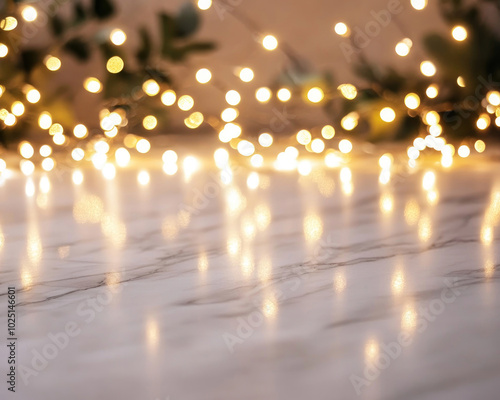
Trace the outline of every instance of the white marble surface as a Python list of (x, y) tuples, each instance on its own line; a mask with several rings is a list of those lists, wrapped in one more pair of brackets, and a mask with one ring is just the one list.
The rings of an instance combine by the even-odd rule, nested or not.
[[(260, 172), (259, 189), (247, 188), (248, 170), (237, 167), (232, 183), (222, 185), (214, 169), (207, 167), (187, 178), (181, 168), (175, 176), (167, 176), (158, 168), (149, 169), (150, 182), (141, 186), (137, 181), (138, 169), (119, 170), (116, 179), (107, 182), (96, 170), (83, 170), (84, 182), (76, 186), (69, 171), (28, 178), (16, 174), (0, 186), (0, 272), (1, 290), (0, 325), (5, 339), (7, 286), (18, 287), (18, 372), (15, 399), (86, 399), (162, 400), (221, 399), (497, 399), (500, 388), (500, 285), (499, 278), (500, 164), (495, 161), (474, 159), (448, 169), (435, 166), (435, 184), (423, 189), (422, 180), (429, 167), (393, 175), (389, 185), (379, 184), (377, 158), (354, 164), (350, 170), (320, 168), (305, 178), (293, 173)], [(71, 322), (77, 325), (77, 333), (52, 354), (51, 334), (60, 335)], [(7, 352), (4, 345), (0, 351), (0, 370), (5, 378)], [(44, 363), (36, 354), (56, 355)], [(362, 382), (358, 394), (352, 379)]]

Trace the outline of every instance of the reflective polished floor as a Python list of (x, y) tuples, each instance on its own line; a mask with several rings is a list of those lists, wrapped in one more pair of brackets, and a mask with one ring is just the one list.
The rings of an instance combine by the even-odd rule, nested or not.
[[(93, 169), (67, 170), (25, 177), (18, 173), (0, 182), (0, 260), (1, 288), (0, 327), (6, 327), (6, 287), (17, 286), (18, 340), (16, 399), (30, 400), (87, 399), (159, 400), (284, 399), (497, 399), (500, 388), (500, 283), (499, 279), (500, 162), (486, 158), (471, 158), (446, 169), (439, 165), (381, 173), (377, 157), (332, 168), (314, 164), (312, 171), (279, 172), (266, 167), (257, 173), (239, 165), (219, 170), (207, 159), (179, 157), (178, 171), (168, 176), (160, 167), (119, 169), (114, 178)], [(3, 345), (0, 351), (2, 371), (6, 371), (7, 350)]]

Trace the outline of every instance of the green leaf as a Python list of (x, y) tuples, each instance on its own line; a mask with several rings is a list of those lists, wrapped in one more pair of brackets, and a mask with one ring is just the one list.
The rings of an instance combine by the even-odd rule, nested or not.
[(64, 21), (59, 17), (56, 15), (50, 19), (50, 24), (52, 32), (56, 37), (60, 37), (64, 33), (65, 27)]
[(99, 19), (105, 19), (113, 15), (114, 11), (114, 5), (108, 0), (93, 0), (93, 11), (95, 16)]
[(180, 47), (176, 48), (172, 48), (169, 54), (170, 59), (175, 62), (183, 61), (190, 53), (195, 52), (201, 52), (214, 50), (215, 46), (213, 42), (194, 42), (187, 45)]
[(194, 33), (198, 28), (200, 23), (200, 19), (198, 14), (192, 2), (187, 2), (182, 5), (178, 14), (175, 19), (175, 26), (176, 28), (175, 33), (176, 37), (183, 38), (188, 36)]
[(175, 26), (175, 22), (172, 17), (164, 13), (159, 14), (160, 20), (160, 33), (162, 42), (161, 49), (161, 55), (164, 57), (169, 57), (173, 47), (173, 40), (175, 32), (176, 27)]
[(142, 27), (139, 31), (141, 45), (139, 49), (136, 53), (136, 57), (139, 63), (143, 65), (147, 64), (152, 51), (152, 43), (151, 38), (146, 28)]
[(72, 55), (79, 60), (86, 61), (90, 56), (90, 50), (88, 44), (79, 38), (73, 38), (63, 45), (63, 50)]

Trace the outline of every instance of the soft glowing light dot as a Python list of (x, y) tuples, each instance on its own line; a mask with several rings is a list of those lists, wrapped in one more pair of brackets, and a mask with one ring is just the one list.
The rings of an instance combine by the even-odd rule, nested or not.
[(407, 42), (401, 41), (396, 44), (395, 49), (396, 54), (402, 57), (404, 57), (408, 55), (411, 49)]
[(7, 126), (12, 126), (16, 124), (17, 120), (14, 114), (10, 114), (10, 112), (4, 119), (4, 124)]
[(463, 88), (466, 86), (464, 78), (461, 76), (460, 75), (457, 79), (457, 85)]
[(500, 127), (500, 116), (496, 118), (495, 121), (495, 125), (499, 127)]
[(188, 95), (182, 95), (178, 100), (178, 106), (181, 110), (186, 111), (190, 110), (194, 105), (194, 101), (192, 97)]
[(12, 105), (11, 110), (13, 115), (14, 114), (16, 116), (20, 116), (24, 113), (25, 109), (24, 105), (23, 103), (19, 101), (15, 101)]
[(238, 151), (241, 155), (246, 156), (250, 156), (255, 152), (255, 148), (253, 144), (247, 140), (243, 140), (238, 143), (237, 148)]
[(311, 148), (314, 153), (322, 153), (325, 148), (325, 144), (322, 139), (317, 138), (311, 141)]
[(226, 149), (220, 148), (214, 152), (214, 159), (216, 166), (220, 169), (225, 168), (228, 164), (229, 158), (229, 154)]
[(155, 128), (156, 128), (158, 122), (156, 117), (152, 116), (153, 115), (149, 115), (143, 118), (143, 127), (147, 130), (152, 130)]
[(278, 42), (276, 38), (272, 35), (268, 35), (264, 37), (262, 43), (263, 46), (266, 50), (271, 51), (276, 49), (278, 45)]
[(475, 150), (479, 153), (483, 153), (484, 152), (486, 147), (485, 142), (481, 140), (477, 140), (474, 145)]
[(484, 113), (485, 114), (481, 114), (476, 123), (477, 128), (481, 130), (485, 130), (486, 129), (490, 126), (491, 120), (489, 115)]
[(260, 182), (260, 178), (258, 173), (254, 171), (250, 173), (247, 179), (247, 186), (250, 190), (254, 190), (258, 188)]
[(53, 136), (53, 142), (57, 145), (62, 145), (66, 142), (66, 138), (63, 133), (58, 133)]
[(72, 180), (75, 185), (81, 185), (83, 182), (84, 178), (83, 173), (79, 170), (75, 170), (72, 174)]
[(342, 128), (347, 131), (351, 131), (352, 130), (358, 125), (359, 115), (357, 112), (352, 112), (342, 118), (341, 123)]
[(1, 58), (5, 57), (8, 53), (8, 48), (5, 44), (1, 43), (0, 44), (0, 58)]
[(60, 59), (54, 56), (53, 56), (50, 55), (45, 58), (44, 62), (48, 70), (49, 69), (51, 71), (56, 71), (60, 69), (62, 64)]
[(262, 166), (264, 161), (264, 159), (262, 155), (258, 154), (253, 154), (250, 160), (252, 166), (256, 168), (258, 168)]
[(40, 155), (43, 157), (47, 157), (51, 155), (52, 153), (52, 148), (48, 145), (42, 145), (39, 150)]
[(342, 153), (346, 154), (351, 152), (353, 147), (351, 142), (347, 139), (344, 139), (339, 142), (339, 149)]
[(99, 170), (102, 170), (107, 160), (107, 155), (103, 153), (94, 153), (91, 158), (91, 160), (95, 168)]
[(164, 164), (163, 167), (163, 171), (168, 175), (176, 175), (174, 174), (178, 171), (178, 167), (177, 164)]
[(2, 159), (0, 157), (0, 173), (4, 172), (7, 168), (7, 166), (6, 162)]
[[(443, 131), (442, 126), (439, 124), (434, 124), (429, 127), (429, 132), (432, 136), (436, 137), (440, 135), (441, 135), (442, 131)], [(435, 149), (438, 150), (440, 149)]]
[(239, 93), (235, 90), (231, 90), (227, 92), (225, 96), (226, 102), (231, 105), (235, 106), (240, 103), (241, 99), (241, 97)]
[(333, 138), (335, 135), (335, 130), (333, 126), (329, 125), (325, 125), (322, 129), (321, 132), (323, 138), (328, 140)]
[(335, 33), (340, 36), (348, 36), (349, 34), (349, 30), (348, 26), (344, 23), (342, 22), (340, 22), (335, 24), (334, 29)]
[(468, 36), (467, 31), (463, 26), (455, 26), (452, 30), (452, 37), (457, 41), (464, 41), (467, 37)]
[(242, 68), (239, 74), (240, 79), (244, 82), (250, 82), (252, 81), (254, 77), (254, 73), (252, 69), (245, 67), (247, 68)]
[(33, 103), (33, 104), (38, 102), (40, 100), (41, 96), (39, 91), (35, 89), (31, 89), (26, 93), (26, 97), (28, 101), (28, 102)]
[(189, 179), (193, 174), (199, 170), (201, 165), (199, 161), (196, 157), (192, 156), (187, 156), (183, 161), (183, 167), (186, 178)]
[(150, 80), (145, 81), (142, 86), (143, 91), (149, 96), (155, 96), (159, 93), (160, 89), (160, 85), (154, 80), (152, 79), (148, 79)]
[(393, 159), (392, 155), (387, 153), (387, 154), (382, 155), (379, 160), (379, 166), (383, 169), (388, 169), (391, 167), (393, 160)]
[(150, 142), (146, 139), (143, 138), (143, 139), (138, 140), (136, 144), (136, 150), (140, 153), (144, 154), (150, 151), (151, 146)]
[(299, 150), (293, 146), (288, 146), (285, 150), (285, 155), (292, 159), (296, 159), (299, 155)]
[(438, 124), (440, 120), (440, 115), (435, 111), (429, 111), (424, 114), (423, 121), (426, 124), (430, 126)]
[(227, 108), (221, 112), (221, 119), (225, 122), (231, 122), (235, 120), (238, 116), (238, 110), (237, 110), (233, 108)]
[(265, 87), (260, 87), (262, 88), (257, 89), (255, 96), (258, 101), (264, 103), (269, 101), (272, 95), (271, 91), (269, 88)]
[(111, 31), (110, 35), (110, 39), (113, 44), (117, 46), (124, 44), (127, 38), (125, 32), (120, 29), (115, 29)]
[(324, 97), (324, 93), (322, 89), (318, 87), (313, 87), (308, 91), (307, 96), (308, 100), (312, 102), (313, 103), (318, 103), (322, 101)]
[(85, 154), (84, 150), (80, 148), (76, 148), (72, 150), (71, 154), (72, 158), (76, 161), (80, 161), (84, 159)]
[(418, 95), (414, 93), (410, 93), (405, 96), (404, 102), (407, 108), (412, 109), (412, 110), (417, 109), (420, 105), (420, 99)]
[(126, 167), (129, 163), (131, 158), (130, 154), (128, 150), (122, 147), (119, 148), (115, 150), (115, 160), (118, 166), (122, 167)]
[(106, 67), (108, 71), (109, 72), (114, 74), (118, 73), (122, 71), (124, 67), (124, 63), (123, 59), (118, 56), (112, 56), (107, 62)]
[(204, 84), (208, 83), (211, 80), (212, 76), (211, 71), (206, 68), (201, 68), (203, 69), (199, 69), (196, 73), (196, 79), (199, 83)]
[(28, 142), (24, 141), (19, 145), (19, 151), (21, 156), (27, 159), (31, 158), (34, 154), (34, 149), (32, 145)]
[(262, 133), (261, 135), (260, 133), (258, 140), (259, 144), (263, 147), (269, 147), (271, 146), (273, 142), (273, 138), (271, 134), (267, 133)]
[(420, 155), (420, 151), (416, 148), (412, 146), (408, 148), (407, 153), (408, 156), (410, 160), (416, 160)]
[(203, 122), (204, 121), (204, 117), (202, 113), (200, 112), (194, 112), (190, 114), (188, 118), (186, 118), (184, 122), (187, 127), (191, 129), (195, 129), (199, 127)]
[(432, 171), (427, 171), (424, 175), (422, 181), (422, 185), (423, 189), (427, 191), (431, 190), (434, 186), (436, 181), (436, 176), (434, 172)]
[(5, 31), (10, 31), (16, 28), (18, 23), (16, 18), (12, 17), (13, 16), (9, 16), (5, 18), (0, 22), (0, 29), (4, 30)]
[(105, 141), (104, 140), (100, 140), (94, 143), (94, 150), (98, 153), (104, 153), (104, 154), (108, 153), (110, 149), (110, 145)]
[(380, 118), (385, 122), (389, 122), (387, 123), (394, 121), (394, 120), (396, 116), (395, 112), (392, 108), (388, 107), (384, 107), (380, 112)]
[(305, 130), (301, 130), (297, 133), (296, 138), (297, 142), (302, 145), (306, 145), (310, 143), (312, 138), (311, 133), (308, 131), (304, 129)]
[(41, 164), (43, 170), (47, 171), (48, 172), (52, 170), (55, 166), (55, 160), (49, 157), (43, 160)]
[(207, 10), (211, 7), (212, 3), (212, 0), (198, 0), (197, 5), (199, 9), (203, 10)]
[(470, 150), (468, 146), (466, 145), (461, 145), (458, 149), (458, 151), (457, 152), (460, 157), (465, 158), (469, 156), (470, 154)]
[(164, 152), (162, 156), (162, 161), (165, 163), (176, 163), (178, 159), (178, 156), (176, 152), (172, 150), (168, 150)]
[(22, 16), (25, 21), (30, 22), (34, 21), (37, 17), (37, 11), (34, 7), (30, 6), (25, 6), (21, 12), (21, 14)]
[(139, 184), (144, 186), (148, 184), (150, 181), (150, 175), (147, 171), (143, 170), (138, 173), (137, 180)]
[(241, 135), (242, 131), (241, 127), (238, 124), (234, 123), (227, 123), (224, 128), (223, 130), (228, 133), (231, 139), (239, 137)]
[(422, 74), (428, 77), (434, 76), (436, 73), (436, 68), (434, 64), (432, 62), (428, 61), (425, 61), (420, 64), (420, 69)]
[(500, 92), (496, 91), (492, 91), (488, 92), (486, 97), (488, 102), (492, 105), (495, 106), (499, 106), (500, 104)]
[(105, 179), (110, 180), (114, 179), (116, 175), (116, 169), (114, 165), (110, 163), (105, 163), (105, 164), (102, 169), (102, 174)]
[(338, 86), (338, 90), (341, 92), (342, 96), (349, 100), (354, 100), (357, 96), (357, 90), (355, 86), (351, 84), (342, 84)]
[(88, 92), (93, 93), (97, 93), (101, 91), (102, 87), (101, 83), (98, 79), (93, 77), (88, 77), (84, 82), (84, 87)]
[(168, 106), (172, 106), (176, 101), (176, 93), (172, 90), (167, 90), (163, 92), (161, 96), (161, 101), (164, 105)]
[(427, 97), (431, 98), (435, 98), (438, 96), (439, 92), (438, 86), (434, 84), (432, 84), (426, 89), (426, 93)]
[(277, 97), (280, 101), (285, 102), (289, 101), (290, 100), (292, 95), (289, 89), (285, 88), (280, 88), (277, 93)]
[(74, 127), (73, 132), (74, 136), (77, 138), (81, 139), (86, 137), (88, 133), (88, 131), (85, 125), (81, 124), (78, 124)]
[(414, 9), (419, 10), (423, 10), (427, 5), (427, 0), (411, 0), (411, 4)]
[(64, 130), (61, 124), (57, 123), (53, 123), (49, 129), (49, 134), (53, 136), (54, 135), (58, 134), (62, 134), (64, 131)]
[(21, 172), (26, 176), (32, 175), (35, 170), (35, 166), (32, 161), (26, 160), (22, 160), (20, 164)]
[(325, 160), (325, 165), (330, 168), (335, 168), (340, 166), (341, 162), (341, 156), (337, 155), (335, 151), (331, 150), (325, 155), (324, 162)]
[(297, 169), (300, 175), (304, 176), (308, 176), (312, 171), (312, 165), (310, 161), (306, 160), (301, 160), (298, 164)]

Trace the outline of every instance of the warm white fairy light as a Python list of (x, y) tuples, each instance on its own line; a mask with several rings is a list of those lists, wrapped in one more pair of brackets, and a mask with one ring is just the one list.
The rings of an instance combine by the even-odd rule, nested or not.
[(264, 160), (263, 156), (259, 154), (253, 154), (250, 160), (252, 166), (256, 168), (260, 168), (263, 164)]
[(354, 85), (350, 84), (340, 84), (337, 89), (340, 91), (343, 97), (349, 100), (354, 100), (357, 96), (357, 89)]
[(83, 149), (79, 148), (74, 148), (71, 153), (72, 158), (76, 161), (81, 161), (85, 157), (85, 153)]
[(483, 153), (485, 151), (486, 147), (486, 145), (484, 141), (482, 140), (476, 140), (475, 144), (474, 142), (474, 147), (477, 152), (479, 153)]
[(7, 17), (0, 21), (0, 29), (4, 30), (5, 31), (10, 31), (16, 28), (18, 24), (18, 22), (16, 18), (12, 16), (7, 16)]
[(55, 162), (53, 158), (49, 157), (48, 157), (44, 159), (41, 164), (43, 170), (48, 172), (53, 170), (55, 166)]
[(197, 5), (199, 9), (204, 10), (208, 10), (212, 5), (212, 0), (198, 0)]
[(341, 125), (344, 130), (349, 131), (353, 130), (358, 125), (359, 115), (357, 112), (352, 112), (344, 116), (341, 120)]
[(429, 111), (425, 113), (423, 117), (423, 122), (428, 125), (430, 126), (438, 124), (440, 121), (440, 115), (435, 111)]
[(8, 47), (5, 44), (1, 43), (0, 44), (0, 58), (6, 57), (9, 51)]
[(26, 99), (31, 103), (36, 103), (40, 100), (41, 96), (40, 92), (37, 90), (33, 88), (29, 90), (28, 90), (26, 94)]
[(136, 150), (140, 153), (144, 154), (147, 153), (151, 149), (151, 145), (149, 141), (148, 140), (143, 138), (143, 139), (138, 140), (138, 141), (136, 144)]
[(169, 106), (171, 106), (175, 104), (176, 100), (176, 93), (172, 90), (167, 90), (163, 92), (161, 96), (161, 101), (164, 105)]
[(113, 44), (117, 46), (124, 44), (127, 38), (125, 32), (120, 29), (113, 29), (110, 34), (110, 39)]
[(462, 145), (458, 148), (457, 152), (460, 157), (465, 158), (469, 156), (470, 154), (470, 148), (466, 145)]
[(386, 153), (379, 158), (379, 166), (383, 169), (390, 169), (391, 166), (393, 162), (393, 158), (391, 154)]
[(114, 56), (110, 58), (109, 58), (106, 64), (106, 69), (111, 73), (116, 74), (122, 71), (124, 67), (124, 62), (122, 58), (118, 56)]
[(266, 87), (262, 87), (258, 89), (257, 88), (255, 95), (256, 98), (259, 102), (264, 103), (268, 102), (271, 98), (272, 94), (270, 89)]
[(298, 132), (296, 136), (296, 139), (298, 143), (305, 146), (306, 145), (310, 143), (312, 139), (312, 137), (311, 133), (307, 130), (303, 129)]
[(254, 78), (254, 74), (253, 70), (247, 67), (243, 68), (242, 68), (239, 73), (239, 78), (244, 82), (251, 82)]
[(463, 41), (467, 39), (468, 34), (466, 29), (462, 26), (455, 26), (452, 30), (452, 37), (457, 41)]
[(162, 161), (167, 164), (174, 164), (177, 162), (178, 158), (178, 156), (176, 152), (172, 150), (168, 150), (164, 152), (162, 156)]
[(413, 160), (417, 159), (420, 155), (420, 151), (416, 148), (412, 146), (410, 147), (409, 147), (407, 151), (407, 156), (408, 154), (409, 159)]
[(439, 89), (437, 85), (435, 84), (431, 84), (426, 90), (426, 94), (428, 98), (432, 98), (432, 99), (437, 97), (439, 93)]
[(102, 169), (102, 174), (105, 179), (110, 180), (114, 179), (116, 175), (116, 167), (111, 163), (105, 163)]
[(199, 127), (203, 122), (204, 121), (204, 117), (202, 113), (200, 112), (192, 112), (184, 121), (185, 125), (189, 128), (191, 129), (195, 129)]
[(492, 105), (495, 106), (499, 106), (500, 104), (500, 92), (496, 91), (492, 91), (488, 92), (486, 97), (488, 102)]
[(164, 164), (162, 169), (166, 174), (171, 176), (176, 174), (178, 170), (178, 168), (177, 164)]
[(149, 96), (153, 97), (157, 95), (160, 91), (160, 85), (153, 79), (149, 79), (144, 82), (142, 86), (143, 91)]
[(491, 121), (491, 119), (489, 115), (485, 113), (482, 113), (476, 122), (476, 125), (479, 130), (483, 130), (487, 129), (490, 125)]
[[(428, 129), (429, 132), (432, 136), (437, 137), (441, 134), (443, 130), (441, 125), (439, 124), (433, 124), (435, 125), (431, 125)], [(437, 147), (436, 150), (438, 150)]]
[(84, 87), (88, 92), (93, 93), (98, 93), (102, 90), (102, 86), (101, 83), (98, 79), (93, 77), (88, 77), (84, 82)]
[(240, 125), (235, 123), (227, 123), (224, 127), (224, 129), (223, 130), (227, 132), (230, 136), (231, 140), (240, 136), (242, 132), (242, 129)]
[(10, 112), (3, 120), (5, 125), (8, 126), (12, 126), (16, 124), (17, 120), (14, 114), (10, 114)]
[(147, 115), (149, 116), (144, 117), (142, 122), (143, 126), (146, 130), (151, 130), (155, 129), (158, 123), (158, 122), (156, 117), (152, 115)]
[(148, 171), (143, 170), (139, 172), (137, 178), (138, 183), (143, 186), (147, 185), (150, 181), (150, 175), (148, 172)]
[(39, 150), (39, 154), (43, 157), (47, 157), (51, 155), (52, 153), (52, 148), (48, 145), (42, 145)]
[(229, 105), (235, 106), (239, 104), (241, 100), (241, 97), (239, 93), (235, 90), (230, 90), (226, 93), (225, 97), (226, 101)]
[(19, 152), (21, 156), (27, 159), (30, 159), (34, 154), (34, 149), (32, 145), (29, 142), (25, 141), (23, 142), (21, 142), (19, 146)]
[(335, 33), (340, 36), (344, 36), (344, 37), (349, 35), (349, 30), (348, 26), (344, 23), (343, 22), (339, 22), (335, 24), (334, 29)]
[(26, 176), (32, 175), (33, 174), (35, 170), (35, 166), (34, 163), (28, 160), (21, 160), (20, 165), (21, 172)]
[(211, 71), (206, 68), (202, 68), (197, 71), (195, 76), (197, 81), (202, 84), (206, 84), (206, 83), (210, 82), (210, 81), (212, 77)]
[(86, 126), (82, 124), (78, 124), (74, 127), (73, 132), (74, 136), (77, 138), (81, 139), (86, 137), (88, 133), (88, 130)]
[(285, 88), (280, 88), (277, 93), (277, 97), (280, 101), (285, 102), (289, 101), (290, 100), (292, 95), (289, 89)]
[(49, 55), (45, 58), (44, 63), (48, 70), (52, 71), (56, 71), (60, 69), (62, 64), (60, 59), (57, 57)]
[(27, 6), (23, 8), (21, 12), (21, 15), (25, 21), (30, 22), (35, 21), (38, 15), (38, 14), (36, 9), (32, 6)]
[(214, 159), (216, 166), (220, 169), (226, 168), (228, 164), (229, 160), (229, 154), (226, 149), (220, 148), (214, 152)]
[(407, 56), (410, 52), (411, 48), (411, 40), (407, 39), (408, 40), (403, 40), (397, 43), (395, 47), (395, 51), (397, 55), (403, 57)]
[(11, 108), (12, 114), (14, 114), (16, 116), (20, 116), (24, 114), (25, 108), (24, 104), (23, 103), (19, 101), (15, 101), (12, 105)]
[(394, 121), (396, 117), (396, 114), (394, 110), (390, 107), (384, 107), (380, 112), (380, 117), (382, 120), (383, 121), (388, 123)]
[(262, 133), (261, 135), (260, 133), (258, 140), (259, 144), (263, 147), (269, 147), (271, 146), (273, 142), (273, 138), (271, 134), (267, 133)]
[(115, 150), (115, 160), (117, 165), (121, 167), (125, 167), (130, 163), (131, 157), (129, 151), (125, 148), (121, 147)]
[(221, 114), (221, 119), (225, 122), (231, 122), (235, 120), (238, 116), (239, 114), (237, 109), (233, 108), (227, 108), (223, 110)]
[(347, 139), (344, 139), (339, 142), (339, 149), (342, 153), (347, 154), (351, 152), (353, 147), (351, 142)]
[(329, 125), (325, 125), (321, 130), (321, 134), (323, 138), (328, 140), (332, 139), (335, 135), (335, 130), (333, 126)]
[(238, 143), (237, 148), (238, 152), (242, 155), (247, 157), (252, 155), (255, 151), (255, 146), (250, 142), (246, 140), (243, 140)]
[(427, 0), (411, 0), (411, 4), (414, 9), (419, 10), (423, 10), (427, 5)]
[(420, 98), (417, 94), (413, 93), (410, 93), (405, 96), (404, 102), (407, 108), (411, 109), (412, 110), (417, 109), (420, 105)]
[(309, 176), (312, 171), (312, 163), (308, 160), (302, 160), (298, 163), (297, 167), (297, 171), (298, 171), (300, 175), (305, 176)]
[(278, 46), (278, 40), (272, 35), (267, 35), (263, 38), (262, 43), (263, 46), (266, 50), (270, 51), (275, 50)]
[(315, 153), (321, 153), (323, 152), (325, 148), (325, 144), (323, 140), (321, 139), (317, 138), (311, 141), (311, 150)]
[(424, 61), (420, 64), (420, 68), (421, 72), (424, 76), (431, 77), (435, 75), (437, 71), (435, 65), (430, 61)]
[(313, 103), (317, 103), (321, 102), (324, 98), (324, 93), (322, 89), (318, 87), (314, 87), (308, 90), (307, 96), (308, 100)]
[(457, 84), (458, 86), (463, 88), (466, 87), (465, 81), (463, 77), (461, 76), (460, 75), (457, 79)]
[(83, 174), (80, 170), (76, 169), (78, 170), (74, 170), (72, 174), (72, 180), (75, 185), (81, 185), (83, 182), (84, 178)]

